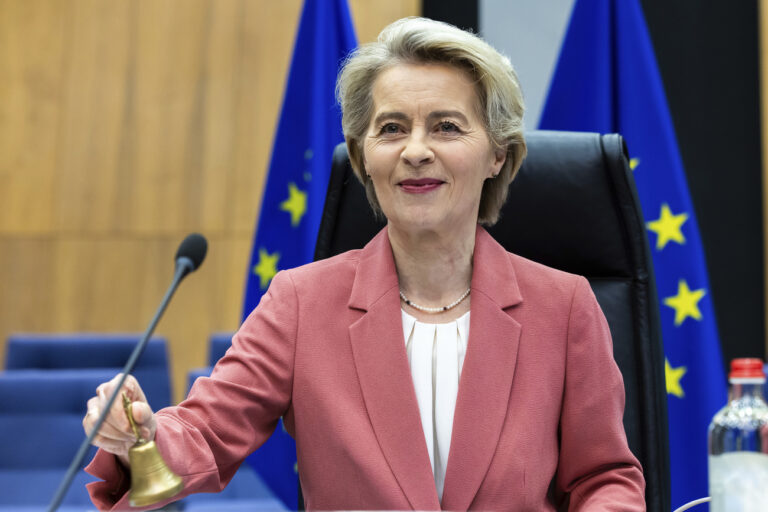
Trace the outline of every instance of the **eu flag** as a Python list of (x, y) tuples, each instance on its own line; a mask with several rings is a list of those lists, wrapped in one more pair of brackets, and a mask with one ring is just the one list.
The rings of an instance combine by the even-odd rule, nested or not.
[[(277, 271), (298, 266), (312, 261), (330, 172), (332, 152), (335, 146), (342, 141), (341, 116), (334, 97), (336, 75), (344, 58), (356, 45), (356, 39), (346, 0), (306, 0), (303, 7), (261, 206), (261, 210), (252, 248), (245, 294), (243, 319), (254, 309)], [(296, 510), (298, 496), (295, 443), (279, 424), (272, 437), (248, 459), (268, 485), (289, 508)]]
[(702, 247), (673, 127), (649, 35), (638, 0), (576, 0), (539, 126), (544, 129), (607, 132), (619, 132), (626, 138), (651, 247), (658, 289), (664, 345), (666, 385), (668, 397), (672, 509), (707, 495), (707, 428), (712, 417), (726, 402), (726, 383)]

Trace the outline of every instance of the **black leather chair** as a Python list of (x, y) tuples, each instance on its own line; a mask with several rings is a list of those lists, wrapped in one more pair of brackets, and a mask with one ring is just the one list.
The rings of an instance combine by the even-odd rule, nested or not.
[[(624, 423), (630, 447), (643, 465), (646, 481), (646, 498), (648, 511), (668, 511), (670, 507), (667, 419), (663, 353), (653, 272), (644, 223), (628, 161), (625, 143), (619, 135), (540, 131), (527, 134), (529, 154), (512, 186), (499, 222), (488, 231), (508, 250), (549, 266), (587, 277), (606, 316), (613, 336), (615, 358), (623, 374), (626, 396)], [(364, 189), (352, 173), (344, 144), (337, 146), (314, 259), (322, 259), (348, 250), (363, 247), (381, 228), (384, 223), (375, 219), (365, 197)]]

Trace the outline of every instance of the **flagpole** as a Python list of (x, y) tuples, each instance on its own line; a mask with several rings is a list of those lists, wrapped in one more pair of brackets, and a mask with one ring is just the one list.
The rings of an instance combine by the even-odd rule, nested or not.
[[(761, 126), (762, 182), (763, 225), (764, 233), (768, 225), (768, 0), (759, 0), (759, 29), (760, 81), (761, 85), (760, 96)], [(768, 236), (763, 235), (764, 245), (763, 255), (764, 263), (764, 296), (765, 310), (764, 319), (767, 334), (768, 332)], [(768, 353), (768, 334), (763, 342)]]

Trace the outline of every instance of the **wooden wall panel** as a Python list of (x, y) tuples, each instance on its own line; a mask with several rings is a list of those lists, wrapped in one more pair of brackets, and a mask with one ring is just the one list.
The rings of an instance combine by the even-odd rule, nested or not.
[(47, 331), (51, 329), (51, 314), (58, 299), (50, 288), (54, 280), (52, 255), (54, 241), (47, 237), (0, 237), (0, 329), (3, 347), (8, 334), (19, 331)]
[[(210, 240), (209, 256), (200, 270), (184, 282), (157, 330), (169, 339), (176, 401), (185, 393), (187, 370), (205, 364), (208, 336), (215, 331), (234, 331), (239, 323), (246, 266), (302, 2), (261, 0), (115, 0), (0, 0), (0, 350), (10, 332), (142, 332), (172, 277), (174, 249), (189, 231), (200, 231)], [(398, 18), (419, 13), (419, 0), (350, 1), (359, 41), (372, 41), (384, 25)]]
[(384, 26), (403, 17), (421, 15), (421, 0), (389, 0), (385, 2), (372, 2), (368, 0), (349, 0), (349, 5), (352, 12), (356, 33), (360, 43), (370, 42), (376, 40), (378, 34)]
[(5, 0), (0, 5), (0, 113), (0, 231), (22, 234), (51, 232), (54, 222), (53, 202), (55, 186), (54, 172), (58, 146), (57, 129), (62, 103), (62, 61), (64, 52), (62, 42), (65, 38), (66, 13), (61, 2), (26, 2)]

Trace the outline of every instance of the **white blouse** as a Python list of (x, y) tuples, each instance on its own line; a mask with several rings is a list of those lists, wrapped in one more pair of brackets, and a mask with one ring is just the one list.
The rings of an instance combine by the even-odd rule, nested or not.
[(467, 348), (469, 325), (469, 312), (457, 319), (448, 323), (430, 324), (420, 322), (414, 317), (403, 311), (402, 318), (406, 349), (419, 408), (422, 425), (430, 458), (438, 496), (442, 501), (443, 490), (451, 438), (455, 406), (457, 397), (459, 380)]

